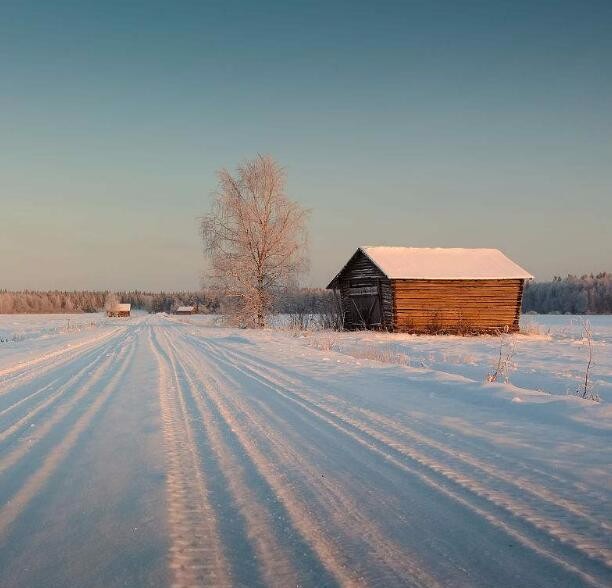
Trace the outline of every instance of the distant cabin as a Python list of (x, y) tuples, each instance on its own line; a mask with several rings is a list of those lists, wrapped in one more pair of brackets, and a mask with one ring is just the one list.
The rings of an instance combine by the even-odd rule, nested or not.
[(414, 333), (489, 333), (518, 330), (524, 282), (534, 277), (496, 249), (430, 248), (392, 247), (383, 246), (358, 248), (358, 249), (327, 287), (338, 294), (346, 329), (377, 329)]
[(195, 314), (196, 311), (194, 306), (180, 306), (175, 310), (175, 314), (180, 315), (188, 315)]
[(129, 317), (131, 314), (131, 303), (118, 303), (113, 306), (107, 310), (107, 317)]

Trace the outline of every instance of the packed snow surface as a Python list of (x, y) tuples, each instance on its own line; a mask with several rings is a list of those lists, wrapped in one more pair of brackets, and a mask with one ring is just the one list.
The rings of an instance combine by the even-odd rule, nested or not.
[(254, 331), (218, 327), (209, 317), (135, 316), (125, 319), (78, 316), (82, 327), (68, 328), (65, 317), (0, 317), (0, 333), (25, 334), (0, 342), (0, 586), (42, 586), (608, 586), (612, 577), (612, 415), (609, 409), (611, 317), (592, 317), (593, 374), (603, 400), (599, 403), (578, 399), (572, 391), (586, 362), (582, 325), (569, 317), (531, 318), (530, 334), (502, 342), (516, 345), (509, 382), (484, 383), (502, 341), (498, 338), (418, 337), (364, 333), (293, 333), (278, 329)]

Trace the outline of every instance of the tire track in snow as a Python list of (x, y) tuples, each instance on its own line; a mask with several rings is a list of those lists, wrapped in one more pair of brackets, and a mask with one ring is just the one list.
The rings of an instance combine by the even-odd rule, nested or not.
[(157, 361), (159, 372), (159, 396), (166, 463), (167, 512), (170, 538), (169, 561), (174, 587), (211, 586), (230, 586), (231, 581), (218, 533), (215, 512), (209, 500), (206, 482), (200, 469), (196, 446), (190, 429), (177, 375), (169, 357), (165, 357), (162, 348), (152, 330), (149, 330), (149, 345)]
[[(595, 521), (599, 526), (609, 526), (605, 518), (599, 516), (607, 501), (607, 496), (603, 497), (600, 492), (586, 488), (582, 482), (579, 488), (568, 474), (558, 475), (553, 471), (544, 469), (533, 463), (520, 460), (493, 448), (488, 447), (489, 441), (479, 442), (465, 433), (463, 428), (457, 428), (442, 421), (435, 421), (423, 414), (416, 416), (411, 411), (407, 416), (415, 423), (426, 429), (426, 433), (410, 427), (416, 431), (430, 438), (452, 436), (453, 442), (458, 451), (462, 451), (470, 455), (475, 451), (481, 454), (481, 459), (501, 472), (512, 470), (517, 474), (514, 480), (517, 484), (519, 479), (526, 480), (532, 489), (541, 488), (545, 491), (540, 495), (551, 504), (565, 505), (567, 511), (579, 513), (589, 520)], [(580, 503), (574, 500), (578, 494), (581, 498)]]
[[(438, 582), (417, 563), (417, 559), (403, 547), (394, 543), (378, 527), (376, 523), (363, 514), (359, 505), (329, 476), (322, 478), (318, 470), (288, 444), (284, 437), (273, 432), (269, 421), (256, 418), (255, 413), (241, 402), (239, 393), (233, 391), (240, 388), (235, 384), (228, 388), (220, 382), (224, 380), (232, 384), (230, 377), (207, 359), (207, 371), (199, 370), (199, 377), (206, 382), (207, 395), (219, 413), (237, 436), (243, 448), (268, 484), (283, 503), (295, 526), (340, 585), (376, 585), (397, 584), (398, 579), (411, 586), (436, 586)], [(373, 571), (371, 566), (356, 570), (360, 561), (351, 560), (339, 550), (337, 537), (330, 539), (329, 522), (335, 523), (335, 533), (339, 530), (348, 534), (347, 542), (361, 544), (361, 550), (365, 553), (376, 554), (375, 562), (384, 562), (384, 569), (379, 572), (393, 575), (388, 578), (372, 577)], [(326, 514), (316, 513), (298, 497), (287, 482), (282, 470), (296, 468), (308, 479), (317, 482), (308, 489), (316, 493), (320, 508), (325, 507)], [(194, 353), (193, 345), (186, 343), (183, 348), (183, 358)], [(194, 365), (200, 365), (203, 357), (191, 359)], [(266, 453), (260, 449), (262, 439), (266, 441)], [(234, 365), (229, 365), (230, 369), (239, 369)], [(251, 427), (244, 426), (247, 421)]]
[(210, 378), (206, 380), (207, 394), (217, 411), (233, 432), (249, 458), (255, 466), (262, 477), (273, 491), (278, 499), (282, 503), (294, 526), (313, 550), (324, 567), (334, 578), (339, 585), (348, 586), (361, 586), (366, 584), (351, 571), (350, 566), (337, 552), (337, 546), (326, 537), (322, 526), (317, 524), (306, 506), (297, 498), (283, 478), (277, 466), (273, 465), (268, 458), (252, 441), (253, 437), (244, 426), (239, 424), (237, 419), (221, 400), (219, 395), (211, 391), (218, 383)]
[[(451, 464), (445, 465), (405, 444), (400, 443), (398, 438), (385, 435), (384, 443), (397, 450), (409, 451), (423, 463), (456, 481), (478, 484), (479, 495), (486, 495), (492, 502), (501, 502), (513, 515), (522, 517), (539, 528), (546, 530), (563, 542), (567, 542), (609, 566), (612, 565), (612, 552), (604, 546), (612, 526), (605, 521), (597, 519), (585, 511), (582, 505), (557, 495), (548, 488), (522, 478), (512, 477), (491, 464), (460, 450), (452, 448), (405, 425), (370, 410), (352, 406), (345, 402), (340, 405), (319, 400), (319, 404), (312, 401), (299, 382), (280, 371), (260, 364), (249, 354), (232, 350), (223, 350), (228, 354), (238, 358), (249, 369), (272, 385), (279, 385), (302, 399), (326, 411), (373, 436), (385, 434), (371, 427), (372, 421), (391, 430), (393, 434), (406, 437), (420, 446), (440, 453), (460, 467), (468, 467), (479, 471), (467, 473), (454, 470)], [(527, 496), (522, 497), (528, 504), (517, 503), (515, 499), (498, 490), (487, 490), (475, 479), (470, 479), (469, 474), (493, 477)], [(583, 531), (583, 536), (575, 537), (574, 531), (556, 523), (557, 519), (564, 516), (560, 510), (579, 519), (572, 522)], [(534, 504), (548, 513), (551, 519), (547, 519), (532, 509)], [(369, 422), (348, 417), (350, 412), (371, 421)], [(591, 538), (594, 532), (600, 542)]]
[[(81, 368), (73, 375), (68, 375), (68, 379), (58, 389), (39, 404), (35, 405), (27, 412), (0, 432), (0, 443), (4, 441), (19, 431), (39, 413), (50, 406), (68, 390), (72, 389), (75, 384), (85, 376), (96, 364), (100, 363), (107, 354), (109, 350), (116, 346), (117, 342), (113, 342), (96, 351), (94, 359)], [(0, 417), (12, 411), (24, 402), (56, 385), (56, 384), (67, 375), (63, 375), (37, 391), (19, 400), (1, 412)]]
[[(534, 495), (544, 499), (555, 505), (565, 505), (570, 512), (581, 513), (588, 519), (605, 528), (612, 528), (603, 517), (599, 517), (608, 497), (600, 493), (592, 491), (583, 484), (573, 484), (573, 488), (568, 487), (572, 480), (566, 475), (557, 475), (554, 471), (541, 469), (532, 463), (527, 464), (521, 460), (514, 459), (510, 456), (490, 448), (485, 444), (476, 442), (462, 435), (456, 437), (455, 430), (450, 427), (440, 429), (440, 422), (427, 419), (425, 414), (418, 418), (414, 416), (414, 412), (409, 412), (410, 422), (417, 422), (428, 429), (428, 433), (418, 433), (433, 439), (432, 435), (447, 436), (451, 428), (454, 442), (460, 441), (465, 447), (465, 454), (470, 455), (470, 450), (475, 450), (497, 466), (497, 471), (503, 472), (502, 462), (512, 468), (533, 477), (528, 483), (535, 489)], [(289, 374), (288, 370), (280, 371), (278, 366), (266, 358), (233, 348), (231, 350), (223, 347), (247, 361), (251, 361), (260, 369), (267, 370), (285, 382), (304, 390), (304, 383)], [(438, 373), (447, 376), (447, 372), (438, 372), (432, 369), (423, 370), (416, 368), (410, 368), (418, 370), (418, 375), (411, 375), (411, 381), (429, 384), (431, 376)], [(346, 400), (341, 409), (354, 408), (353, 404)], [(335, 401), (341, 400), (337, 396), (328, 394), (326, 398)], [(551, 488), (564, 493), (557, 496)], [(574, 499), (578, 494), (581, 498), (580, 503)], [(421, 371), (426, 371), (428, 375), (424, 376)], [(534, 474), (539, 480), (533, 479)]]
[[(59, 443), (51, 449), (38, 469), (28, 477), (22, 486), (0, 510), (0, 538), (4, 539), (11, 526), (31, 501), (42, 489), (59, 466), (67, 457), (70, 452), (91, 424), (96, 415), (112, 396), (129, 365), (135, 349), (134, 339), (129, 349), (124, 349), (117, 358), (123, 356), (122, 360), (108, 382), (100, 393), (96, 396), (91, 404), (72, 426)], [(109, 363), (105, 363), (103, 367), (108, 367)]]
[[(113, 361), (113, 356), (104, 359), (98, 366), (83, 385), (64, 403), (59, 405), (49, 418), (44, 421), (40, 426), (36, 428), (35, 436), (29, 438), (25, 438), (18, 442), (12, 450), (0, 457), (0, 474), (12, 467), (28, 454), (53, 428), (67, 416), (80, 401), (87, 397), (100, 378), (105, 372), (108, 367)], [(83, 370), (69, 381), (70, 386), (65, 389), (70, 389), (77, 383), (83, 375)], [(12, 434), (16, 431), (8, 431)], [(125, 353), (124, 349), (120, 353)], [(66, 390), (61, 390), (64, 394)]]
[[(20, 398), (10, 405), (0, 411), (0, 418), (11, 412), (17, 408), (24, 403), (33, 398), (53, 387), (63, 378), (60, 376), (43, 386), (37, 390), (25, 396)], [(11, 391), (15, 391), (14, 387)]]
[[(77, 354), (70, 358), (65, 362), (59, 364), (44, 372), (22, 382), (18, 378), (16, 382), (11, 379), (5, 386), (5, 390), (0, 396), (0, 403), (3, 407), (0, 413), (0, 417), (5, 414), (9, 413), (20, 405), (35, 397), (49, 388), (68, 378), (73, 370), (75, 364), (95, 358), (116, 346), (127, 336), (127, 332), (123, 331), (118, 337), (110, 340), (104, 341), (98, 346), (91, 347)], [(14, 399), (7, 401), (10, 396), (18, 394), (31, 380), (40, 379), (45, 376), (53, 375), (50, 383), (47, 378), (38, 389), (28, 393), (24, 396), (19, 396)], [(59, 375), (53, 373), (57, 371)]]
[[(198, 385), (198, 378), (191, 375), (186, 368), (190, 368), (197, 373), (190, 361), (186, 360), (186, 354), (181, 354), (183, 372), (188, 385), (190, 394), (196, 404), (212, 448), (217, 458), (233, 499), (246, 521), (249, 540), (253, 543), (266, 586), (296, 586), (300, 584), (298, 575), (284, 546), (278, 541), (270, 520), (271, 514), (260, 502), (259, 498), (249, 487), (242, 473), (242, 465), (229, 449), (223, 439), (215, 418), (208, 404), (209, 400), (205, 390), (199, 390), (203, 387)], [(173, 364), (176, 360), (177, 352), (175, 343), (171, 341), (168, 335), (164, 334), (168, 346), (172, 348)]]
[(612, 531), (612, 526), (605, 521), (594, 518), (580, 504), (557, 495), (549, 489), (528, 479), (509, 475), (481, 459), (459, 449), (451, 448), (411, 428), (404, 424), (400, 425), (388, 417), (367, 409), (354, 408), (358, 415), (386, 428), (395, 434), (406, 437), (421, 445), (429, 447), (443, 454), (452, 460), (456, 460), (479, 471), (481, 474), (493, 477), (521, 491), (529, 493), (531, 497), (539, 499), (549, 505), (562, 509), (596, 528), (600, 527), (606, 533)]
[[(369, 434), (373, 434), (372, 422), (391, 430), (394, 436), (406, 437), (427, 450), (442, 454), (444, 459), (452, 461), (454, 465), (447, 464), (446, 469), (429, 456), (429, 463), (436, 463), (438, 469), (455, 478), (464, 478), (468, 482), (469, 475), (481, 477), (488, 476), (495, 478), (510, 488), (510, 492), (520, 492), (525, 505), (519, 504), (511, 497), (498, 490), (492, 490), (489, 494), (504, 502), (505, 506), (515, 515), (522, 516), (534, 524), (539, 525), (553, 533), (559, 533), (559, 539), (563, 541), (569, 537), (571, 542), (572, 531), (556, 525), (554, 521), (567, 515), (574, 516), (575, 520), (566, 520), (566, 524), (571, 523), (577, 527), (576, 531), (591, 538), (573, 538), (584, 548), (589, 548), (595, 556), (610, 565), (612, 561), (612, 552), (601, 545), (609, 536), (612, 525), (589, 514), (581, 504), (556, 494), (547, 487), (522, 477), (511, 476), (490, 463), (459, 449), (453, 448), (404, 424), (400, 425), (394, 420), (367, 409), (363, 409), (346, 403), (338, 404), (337, 397), (332, 401), (319, 399), (319, 404), (313, 402), (304, 391), (302, 384), (279, 370), (264, 366), (247, 353), (227, 349), (227, 353), (237, 357), (256, 374), (272, 383), (286, 387), (291, 386), (287, 390), (347, 421), (349, 413), (367, 421), (352, 419), (351, 424), (357, 428), (369, 427)], [(553, 521), (547, 520), (531, 510), (534, 506), (547, 512)], [(387, 444), (396, 449), (401, 446), (400, 439), (387, 437)], [(454, 470), (458, 467), (474, 470), (466, 474)], [(600, 543), (592, 540), (593, 532)]]
[[(13, 389), (16, 384), (36, 379), (48, 373), (65, 366), (69, 362), (76, 359), (92, 348), (96, 347), (103, 341), (125, 332), (124, 328), (117, 327), (111, 331), (79, 343), (71, 344), (64, 348), (30, 359), (22, 361), (11, 367), (0, 370), (0, 396), (7, 394), (6, 388)], [(51, 362), (47, 366), (44, 362)]]
[[(411, 410), (409, 417), (411, 422), (419, 423), (427, 429), (428, 433), (437, 433), (444, 436), (448, 435), (450, 429), (453, 433), (454, 437), (453, 441), (458, 441), (467, 446), (466, 450), (469, 454), (470, 449), (475, 449), (481, 454), (485, 454), (490, 463), (494, 462), (499, 471), (503, 471), (502, 461), (515, 471), (519, 471), (529, 477), (534, 486), (539, 486), (550, 498), (549, 503), (556, 505), (563, 504), (570, 506), (569, 510), (581, 510), (587, 518), (606, 528), (611, 528), (604, 519), (598, 516), (609, 501), (610, 497), (597, 492), (592, 488), (586, 488), (581, 484), (574, 482), (571, 487), (572, 480), (567, 471), (562, 475), (558, 475), (552, 470), (541, 469), (532, 463), (526, 464), (522, 461), (512, 459), (509, 455), (486, 447), (490, 440), (485, 443), (475, 442), (464, 434), (456, 437), (455, 431), (462, 433), (462, 428), (454, 428), (445, 425), (440, 429), (440, 421), (435, 421), (424, 415), (417, 418)], [(413, 371), (410, 376), (412, 382), (422, 382), (425, 386), (429, 383), (431, 377), (440, 374), (446, 377), (449, 373), (431, 368), (422, 369), (418, 368), (409, 368)], [(277, 371), (277, 366), (264, 359), (247, 353), (246, 357), (252, 359), (257, 358), (259, 366), (279, 374), (287, 380), (295, 384), (296, 380), (291, 378), (286, 371)], [(564, 491), (562, 495), (555, 496), (551, 488)], [(231, 349), (233, 353), (246, 354), (241, 350)], [(575, 496), (580, 496), (580, 503), (575, 500)], [(537, 490), (535, 496), (544, 496)], [(299, 386), (303, 387), (303, 382), (298, 382)], [(564, 488), (557, 488), (560, 484)]]
[[(521, 544), (594, 585), (600, 585), (598, 580), (575, 565), (571, 564), (513, 526), (511, 522), (503, 519), (463, 496), (447, 485), (449, 481), (476, 496), (506, 511), (566, 544), (590, 558), (597, 560), (610, 568), (610, 552), (598, 544), (594, 544), (584, 537), (575, 535), (565, 529), (561, 532), (554, 522), (546, 521), (544, 525), (539, 513), (530, 513), (531, 519), (525, 518), (525, 508), (514, 512), (508, 508), (513, 503), (506, 495), (501, 500), (499, 493), (483, 486), (477, 481), (457, 473), (411, 448), (399, 447), (396, 439), (390, 438), (368, 427), (365, 423), (351, 419), (346, 415), (319, 405), (289, 389), (281, 387), (277, 381), (267, 379), (245, 367), (245, 355), (224, 349), (207, 341), (200, 340), (198, 343), (205, 345), (212, 351), (216, 359), (254, 379), (277, 394), (297, 404), (314, 416), (318, 417), (403, 470), (415, 475), (433, 488), (449, 497), (503, 530)], [(435, 474), (441, 475), (447, 482), (442, 484), (428, 473), (410, 466), (401, 459), (396, 458), (398, 454)], [(228, 358), (233, 352), (235, 355), (234, 359)], [(236, 363), (237, 358), (242, 365)]]

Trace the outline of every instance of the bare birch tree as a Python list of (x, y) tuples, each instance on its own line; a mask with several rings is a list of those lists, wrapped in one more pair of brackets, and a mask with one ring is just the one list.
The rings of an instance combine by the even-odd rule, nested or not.
[(287, 197), (284, 191), (285, 175), (281, 167), (269, 156), (259, 156), (238, 166), (234, 175), (225, 169), (218, 171), (219, 186), (213, 198), (211, 211), (201, 219), (201, 232), (206, 253), (210, 259), (212, 282), (233, 301), (234, 313), (242, 324), (263, 327), (276, 293), (294, 283), (307, 266), (307, 229), (308, 211)]
[(119, 303), (119, 299), (116, 293), (112, 292), (108, 292), (105, 298), (104, 310), (109, 311), (115, 308)]

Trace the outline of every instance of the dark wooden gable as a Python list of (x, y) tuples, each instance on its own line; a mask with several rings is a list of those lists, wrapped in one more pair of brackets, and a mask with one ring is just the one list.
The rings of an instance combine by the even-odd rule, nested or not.
[(349, 329), (368, 328), (376, 328), (391, 329), (393, 325), (393, 303), (390, 279), (359, 248), (343, 268), (331, 282), (328, 287), (339, 291), (343, 310), (345, 328)]
[(326, 288), (338, 288), (340, 280), (352, 279), (356, 280), (361, 279), (373, 279), (386, 278), (387, 276), (371, 261), (369, 257), (365, 255), (361, 249), (358, 249), (332, 281)]

